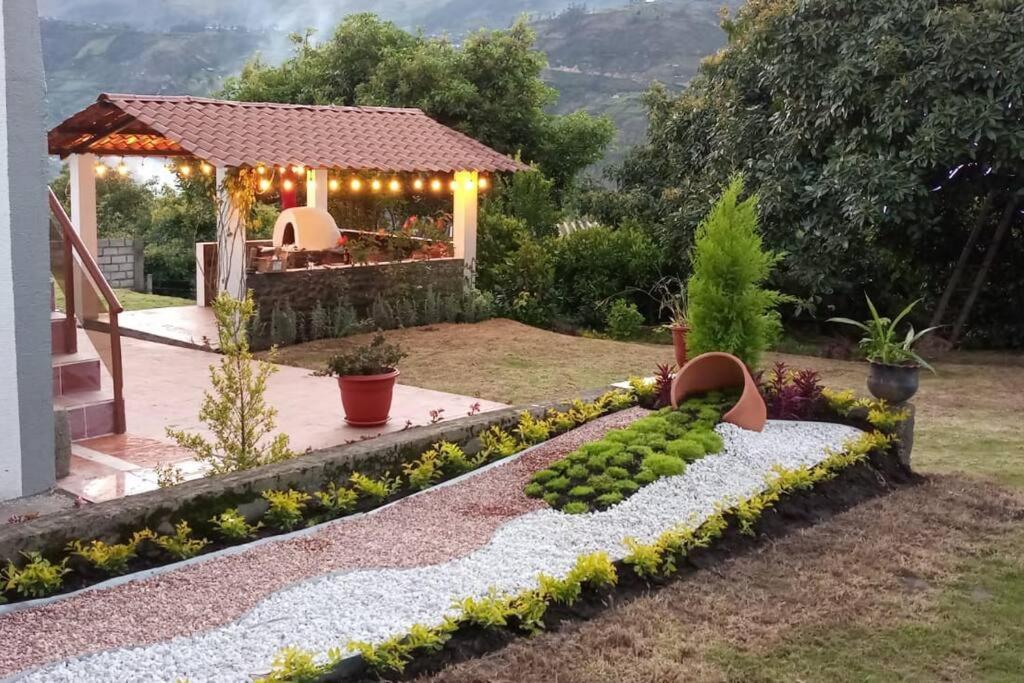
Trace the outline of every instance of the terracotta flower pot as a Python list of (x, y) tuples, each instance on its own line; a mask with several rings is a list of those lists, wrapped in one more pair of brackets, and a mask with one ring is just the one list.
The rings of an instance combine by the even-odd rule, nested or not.
[(347, 424), (358, 427), (367, 427), (383, 425), (388, 421), (396, 380), (400, 373), (396, 368), (389, 373), (361, 376), (343, 376), (337, 377)]
[(743, 392), (734, 407), (723, 416), (722, 420), (746, 429), (759, 432), (763, 430), (767, 416), (767, 408), (758, 388), (745, 364), (738, 358), (730, 354), (718, 352), (710, 352), (698, 356), (682, 367), (672, 383), (672, 406), (677, 407), (686, 397), (710, 391), (741, 387)]
[(873, 396), (891, 403), (898, 404), (906, 402), (916, 394), (919, 386), (919, 367), (915, 365), (896, 365), (880, 363), (871, 361), (867, 384), (868, 389)]
[(673, 325), (671, 328), (676, 364), (678, 368), (682, 368), (687, 362), (687, 335), (690, 328), (686, 325)]

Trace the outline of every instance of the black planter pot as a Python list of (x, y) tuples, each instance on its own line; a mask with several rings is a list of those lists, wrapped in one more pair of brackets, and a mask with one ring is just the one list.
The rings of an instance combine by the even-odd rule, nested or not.
[(916, 394), (919, 386), (919, 365), (895, 365), (870, 362), (870, 370), (867, 382), (867, 387), (873, 396), (891, 403), (898, 404), (906, 402)]

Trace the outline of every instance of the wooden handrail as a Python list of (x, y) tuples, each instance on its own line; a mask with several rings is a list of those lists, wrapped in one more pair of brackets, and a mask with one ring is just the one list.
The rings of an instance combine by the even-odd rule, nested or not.
[(49, 204), (52, 213), (61, 226), (65, 239), (69, 241), (76, 252), (84, 267), (106, 301), (108, 310), (111, 314), (123, 312), (123, 308), (117, 296), (103, 275), (94, 257), (85, 246), (60, 202), (51, 188), (49, 192)]
[(123, 365), (118, 315), (124, 310), (118, 298), (101, 271), (94, 257), (85, 246), (60, 202), (51, 188), (48, 197), (52, 215), (60, 225), (63, 238), (65, 265), (64, 270), (66, 282), (64, 283), (65, 303), (73, 337), (77, 337), (77, 331), (74, 327), (75, 307), (74, 299), (75, 293), (74, 275), (72, 266), (73, 252), (77, 252), (77, 256), (96, 287), (105, 300), (108, 309), (110, 344), (110, 368), (114, 397), (114, 433), (123, 434), (126, 430), (126, 418), (123, 391)]

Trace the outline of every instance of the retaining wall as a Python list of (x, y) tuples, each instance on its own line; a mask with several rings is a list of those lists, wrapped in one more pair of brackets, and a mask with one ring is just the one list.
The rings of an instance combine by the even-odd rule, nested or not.
[(131, 289), (142, 292), (145, 288), (143, 245), (141, 240), (130, 238), (107, 238), (98, 240), (98, 252), (96, 259), (101, 271), (112, 287)]

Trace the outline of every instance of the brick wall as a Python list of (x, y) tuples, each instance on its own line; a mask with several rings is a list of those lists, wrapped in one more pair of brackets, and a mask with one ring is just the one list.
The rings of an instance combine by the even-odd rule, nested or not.
[(447, 294), (461, 291), (464, 284), (464, 263), (462, 259), (449, 258), (424, 261), (400, 262), (348, 267), (296, 270), (272, 273), (248, 273), (246, 286), (252, 291), (262, 316), (266, 317), (275, 307), (288, 305), (295, 311), (308, 312), (320, 301), (326, 306), (332, 305), (342, 296), (362, 315), (366, 315), (379, 291), (386, 296), (400, 296), (431, 285), (438, 293)]
[(131, 238), (110, 238), (98, 240), (98, 247), (97, 262), (104, 275), (112, 287), (142, 290), (144, 287), (142, 241)]

